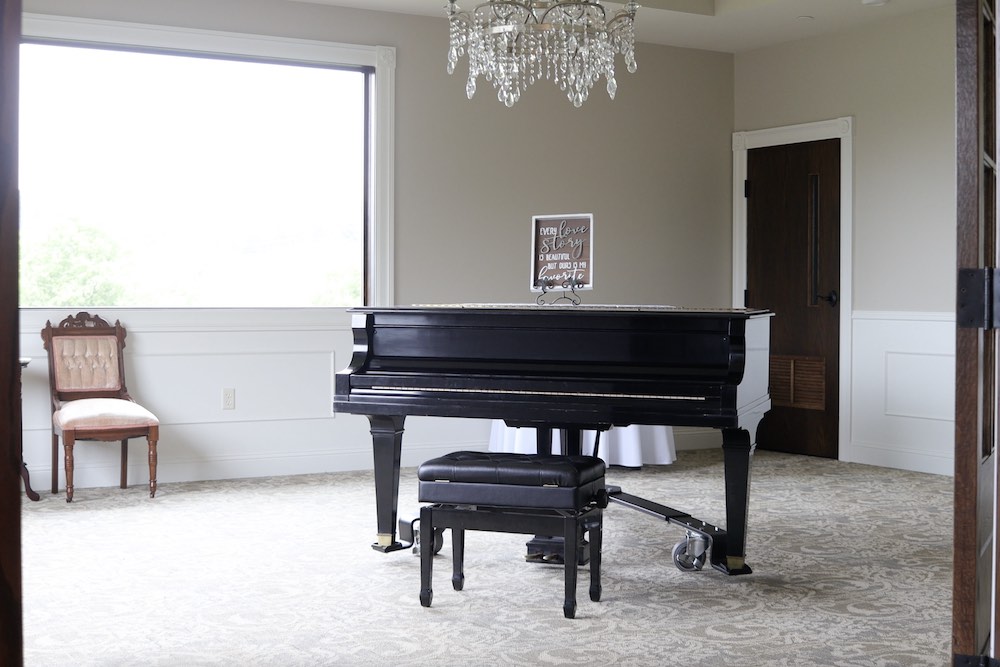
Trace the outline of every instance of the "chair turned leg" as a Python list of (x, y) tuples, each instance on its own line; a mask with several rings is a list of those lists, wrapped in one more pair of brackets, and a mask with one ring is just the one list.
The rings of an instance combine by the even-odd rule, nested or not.
[(564, 519), (564, 554), (565, 582), (564, 616), (569, 619), (575, 618), (576, 609), (576, 591), (578, 562), (577, 553), (579, 538), (580, 526), (576, 517)]
[(154, 439), (148, 439), (148, 447), (149, 469), (150, 477), (149, 486), (150, 498), (155, 497), (157, 486), (157, 441)]
[(59, 464), (58, 458), (59, 448), (59, 437), (53, 431), (52, 440), (52, 446), (51, 457), (52, 461), (51, 466), (51, 493), (54, 494), (58, 493), (58, 486)]
[(452, 527), (452, 535), (453, 569), (452, 582), (454, 590), (461, 591), (464, 586), (464, 541), (465, 533), (464, 529)]
[(590, 553), (590, 599), (595, 602), (599, 601), (602, 593), (601, 576), (602, 522), (601, 515), (598, 513), (598, 519), (589, 527)]
[(121, 440), (120, 471), (120, 489), (127, 489), (128, 448), (128, 439)]
[(75, 441), (73, 437), (64, 433), (64, 460), (66, 484), (66, 499), (67, 503), (72, 502), (74, 490), (74, 464), (73, 453)]
[(430, 506), (423, 506), (420, 511), (420, 540), (421, 544), (420, 555), (421, 577), (420, 602), (423, 607), (430, 607), (432, 599), (432, 571), (434, 551), (434, 537), (433, 514)]

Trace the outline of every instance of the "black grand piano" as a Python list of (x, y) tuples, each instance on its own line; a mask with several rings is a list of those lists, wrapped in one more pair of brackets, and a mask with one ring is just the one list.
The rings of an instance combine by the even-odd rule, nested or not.
[(721, 428), (723, 439), (727, 527), (719, 527), (693, 518), (690, 514), (611, 488), (610, 499), (685, 528), (687, 537), (674, 547), (674, 562), (682, 569), (700, 569), (707, 556), (713, 567), (729, 574), (749, 574), (745, 553), (750, 468), (758, 423), (770, 406), (768, 389), (769, 311), (744, 309), (693, 309), (653, 306), (519, 305), (481, 304), (352, 309), (354, 349), (350, 365), (335, 376), (334, 412), (367, 415), (373, 439), (378, 540), (372, 547), (385, 552), (405, 548), (395, 537), (403, 424), (407, 415), (501, 419), (510, 426), (537, 428), (540, 452), (550, 446), (552, 429), (561, 429), (570, 454), (580, 447), (580, 432), (640, 423)]

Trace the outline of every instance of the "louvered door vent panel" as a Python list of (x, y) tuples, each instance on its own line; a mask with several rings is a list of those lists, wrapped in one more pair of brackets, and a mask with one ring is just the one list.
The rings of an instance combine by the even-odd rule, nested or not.
[(771, 400), (774, 406), (816, 410), (825, 410), (825, 359), (818, 357), (771, 355), (769, 367)]

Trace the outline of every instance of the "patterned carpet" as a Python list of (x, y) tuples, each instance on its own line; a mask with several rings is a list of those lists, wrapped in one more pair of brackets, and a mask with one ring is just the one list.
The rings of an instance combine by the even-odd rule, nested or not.
[[(468, 533), (464, 591), (455, 593), (449, 583), (450, 541), (437, 558), (433, 608), (419, 606), (419, 559), (408, 550), (385, 555), (369, 549), (374, 537), (374, 491), (369, 472), (162, 485), (153, 501), (140, 488), (78, 489), (73, 504), (45, 493), (40, 503), (23, 503), (25, 662), (26, 666), (239, 665), (548, 665), (905, 666), (950, 664), (952, 478), (758, 451), (754, 461), (748, 558), (754, 574), (731, 578), (711, 569), (687, 574), (672, 566), (670, 550), (683, 531), (642, 513), (612, 504), (605, 516), (603, 600), (588, 600), (586, 568), (581, 572), (576, 619), (562, 618), (562, 567), (523, 562), (525, 535)], [(609, 471), (608, 482), (724, 526), (721, 453), (707, 450), (681, 452), (675, 465)], [(405, 469), (400, 491), (401, 513), (416, 513), (415, 473)]]

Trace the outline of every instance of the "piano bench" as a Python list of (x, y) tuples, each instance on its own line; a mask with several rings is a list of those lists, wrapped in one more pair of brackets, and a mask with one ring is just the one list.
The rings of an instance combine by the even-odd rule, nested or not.
[(600, 458), (588, 456), (563, 456), (464, 451), (449, 454), (427, 461), (418, 468), (418, 500), (427, 503), (420, 511), (421, 605), (431, 607), (434, 533), (436, 529), (452, 528), (453, 588), (461, 591), (464, 585), (464, 530), (475, 530), (559, 536), (564, 538), (563, 553), (565, 579), (564, 616), (572, 619), (576, 613), (577, 555), (583, 532), (590, 532), (590, 599), (598, 602), (601, 594), (600, 574), (603, 509), (607, 504), (604, 475), (606, 466)]

